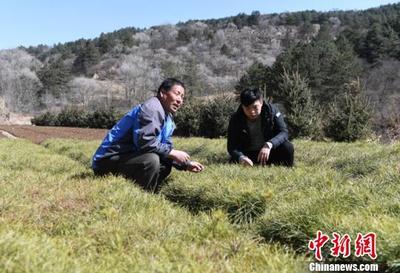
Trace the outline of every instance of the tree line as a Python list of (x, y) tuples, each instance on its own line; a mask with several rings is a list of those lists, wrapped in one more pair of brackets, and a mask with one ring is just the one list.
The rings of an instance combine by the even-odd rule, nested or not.
[(264, 15), (256, 11), (248, 15), (242, 13), (236, 16), (209, 20), (194, 20), (174, 25), (164, 25), (143, 29), (130, 27), (103, 34), (94, 39), (84, 39), (52, 46), (41, 45), (0, 52), (0, 92), (8, 110), (31, 113), (48, 109), (58, 111), (70, 105), (89, 110), (112, 107), (122, 111), (152, 94), (163, 77), (178, 77), (186, 83), (189, 97), (205, 97), (240, 90), (245, 86), (255, 85), (264, 90), (266, 97), (271, 97), (285, 108), (290, 109), (289, 99), (296, 93), (294, 89), (309, 89), (309, 98), (300, 101), (306, 105), (315, 105), (306, 109), (316, 108), (320, 120), (325, 121), (329, 115), (318, 109), (328, 109), (329, 102), (338, 100), (357, 86), (362, 95), (370, 97), (374, 111), (373, 122), (388, 127), (394, 125), (394, 117), (388, 118), (384, 111), (397, 115), (396, 104), (398, 100), (398, 82), (391, 74), (399, 68), (399, 38), (400, 28), (396, 18), (400, 15), (400, 4), (392, 4), (377, 8), (360, 11), (342, 11), (322, 12), (310, 11)]

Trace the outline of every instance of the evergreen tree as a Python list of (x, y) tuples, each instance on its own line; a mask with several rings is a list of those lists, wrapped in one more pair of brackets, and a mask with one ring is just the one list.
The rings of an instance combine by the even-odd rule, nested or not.
[(336, 47), (336, 51), (332, 57), (332, 61), (331, 65), (327, 66), (325, 73), (324, 71), (325, 78), (323, 82), (326, 88), (326, 92), (320, 94), (320, 100), (323, 101), (329, 102), (332, 96), (335, 95), (340, 94), (340, 90), (343, 90), (343, 84), (352, 80), (358, 77), (361, 73), (361, 66), (350, 43), (344, 36), (340, 36), (335, 42)]
[(248, 15), (247, 22), (249, 26), (257, 25), (259, 24), (260, 12), (258, 11), (253, 11), (249, 17)]
[(301, 77), (298, 71), (290, 72), (284, 70), (280, 86), (280, 91), (283, 97), (282, 101), (285, 109), (286, 114), (285, 117), (289, 127), (291, 137), (316, 137), (320, 135), (320, 121), (318, 113), (315, 103), (312, 100), (311, 91), (305, 79)]
[(400, 59), (400, 41), (398, 33), (389, 25), (388, 24), (384, 30), (384, 35), (386, 39), (385, 39), (383, 44), (384, 50), (384, 51), (388, 56)]
[[(298, 71), (303, 78), (307, 78), (313, 95), (318, 103), (323, 105), (329, 103), (331, 97), (333, 97), (341, 90), (344, 83), (350, 81), (358, 76), (361, 70), (359, 64), (351, 47), (344, 41), (340, 41), (337, 45), (333, 39), (327, 40), (321, 40), (315, 39), (309, 43), (301, 42), (279, 55), (271, 70), (271, 76), (267, 84), (268, 90), (279, 90), (280, 81), (285, 69), (290, 72)], [(275, 92), (274, 97), (280, 99), (281, 94)]]
[(328, 22), (323, 22), (325, 23), (321, 24), (320, 29), (316, 37), (316, 40), (323, 41), (328, 41), (332, 39), (332, 37), (330, 31), (330, 26)]
[(246, 72), (241, 78), (235, 88), (238, 94), (239, 93), (248, 88), (258, 88), (263, 91), (265, 98), (273, 96), (272, 90), (267, 89), (267, 82), (269, 82), (270, 76), (270, 68), (258, 62), (254, 62), (249, 68)]
[(344, 85), (344, 95), (337, 97), (334, 103), (329, 110), (328, 119), (325, 128), (326, 135), (337, 141), (354, 141), (363, 138), (369, 133), (370, 121), (372, 115), (372, 111), (367, 98), (362, 93), (361, 85), (359, 80), (354, 80), (349, 83)]
[(42, 88), (39, 91), (39, 98), (47, 92), (58, 98), (67, 91), (67, 82), (71, 79), (71, 75), (70, 71), (64, 64), (61, 58), (58, 59), (51, 63), (44, 66), (37, 74), (42, 84)]
[(221, 46), (220, 51), (220, 53), (223, 55), (230, 56), (231, 54), (231, 50), (225, 43)]
[(87, 75), (90, 67), (98, 63), (98, 62), (100, 58), (100, 53), (98, 49), (92, 41), (87, 41), (85, 47), (79, 54), (75, 60), (73, 64), (73, 72), (76, 73), (81, 73), (85, 75)]
[(380, 62), (384, 56), (393, 57), (399, 59), (400, 55), (400, 41), (399, 36), (396, 32), (390, 25), (386, 25), (375, 23), (371, 27), (367, 33), (363, 42), (361, 49), (361, 56), (366, 58), (369, 63), (376, 64)]
[(184, 26), (180, 28), (179, 27), (177, 38), (177, 40), (183, 43), (184, 44), (189, 43), (192, 36), (192, 34), (189, 28), (190, 27)]
[(126, 29), (122, 29), (119, 33), (119, 36), (120, 40), (125, 47), (129, 48), (135, 45), (135, 40), (134, 42), (133, 36), (136, 32), (136, 30), (132, 28), (124, 28)]
[(237, 16), (233, 17), (233, 22), (237, 27), (238, 28), (240, 29), (247, 25), (247, 18), (248, 16), (244, 13), (239, 13)]
[(97, 47), (99, 48), (99, 52), (102, 54), (104, 54), (108, 52), (114, 47), (115, 43), (115, 41), (110, 38), (110, 36), (103, 33), (102, 32), (97, 42)]
[(363, 46), (361, 53), (362, 55), (360, 56), (366, 57), (367, 61), (370, 63), (376, 63), (381, 56), (382, 56), (384, 52), (383, 47), (384, 43), (384, 39), (383, 32), (381, 24), (375, 23), (370, 29), (367, 33), (367, 34), (364, 41)]

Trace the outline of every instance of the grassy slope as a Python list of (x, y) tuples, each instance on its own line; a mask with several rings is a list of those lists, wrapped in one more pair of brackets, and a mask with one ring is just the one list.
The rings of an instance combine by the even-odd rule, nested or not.
[[(301, 253), (305, 253), (308, 241), (315, 236), (317, 229), (329, 234), (334, 231), (342, 234), (349, 233), (354, 243), (357, 233), (375, 232), (377, 236), (378, 261), (382, 268), (388, 268), (393, 271), (399, 269), (400, 249), (400, 183), (400, 144), (382, 146), (376, 143), (358, 142), (350, 144), (326, 143), (319, 143), (307, 141), (296, 141), (296, 167), (292, 169), (280, 167), (256, 168), (245, 168), (224, 163), (227, 159), (224, 140), (193, 139), (176, 139), (176, 147), (190, 151), (192, 157), (207, 164), (206, 172), (196, 175), (184, 172), (173, 172), (169, 184), (162, 189), (162, 194), (170, 200), (174, 201), (195, 212), (217, 209), (224, 210), (233, 223), (243, 224), (266, 239), (275, 242), (280, 242)], [(47, 143), (47, 147), (59, 152), (65, 144), (64, 153), (83, 159), (88, 165), (88, 159), (98, 143), (77, 143), (52, 141)], [(362, 261), (353, 256), (344, 261)], [(326, 248), (323, 256), (332, 259), (328, 253)], [(77, 151), (76, 145), (86, 146)]]
[[(97, 143), (70, 141), (54, 141), (47, 144), (48, 149), (23, 141), (0, 140), (0, 244), (0, 272), (267, 272), (302, 272), (305, 267), (301, 257), (295, 257), (293, 253), (280, 247), (260, 243), (258, 238), (236, 228), (228, 221), (226, 213), (221, 210), (214, 210), (209, 214), (201, 213), (194, 215), (166, 200), (164, 196), (147, 194), (121, 177), (94, 178), (85, 164)], [(73, 160), (62, 154), (68, 154)]]

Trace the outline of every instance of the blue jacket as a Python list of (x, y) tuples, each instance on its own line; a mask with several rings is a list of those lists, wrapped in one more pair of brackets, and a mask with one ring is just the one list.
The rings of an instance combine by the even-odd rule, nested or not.
[(92, 161), (92, 169), (98, 169), (98, 162), (105, 158), (111, 157), (115, 155), (130, 153), (134, 153), (141, 154), (151, 152), (159, 154), (163, 159), (167, 156), (173, 148), (173, 144), (171, 140), (171, 136), (175, 128), (175, 125), (171, 114), (165, 112), (158, 97), (153, 97), (136, 106), (130, 111), (109, 131), (94, 155)]

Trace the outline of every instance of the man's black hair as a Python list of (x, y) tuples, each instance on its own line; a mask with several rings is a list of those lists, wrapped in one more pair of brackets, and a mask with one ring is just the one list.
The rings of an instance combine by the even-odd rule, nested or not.
[(255, 88), (251, 89), (246, 89), (241, 92), (240, 97), (240, 101), (242, 105), (246, 106), (246, 107), (250, 105), (261, 98), (262, 98), (262, 94), (260, 90), (258, 88)]
[(160, 94), (161, 90), (164, 90), (166, 92), (170, 91), (171, 88), (175, 85), (179, 85), (183, 87), (185, 89), (184, 83), (181, 81), (177, 79), (173, 78), (168, 78), (164, 80), (159, 87), (158, 90), (157, 94)]

